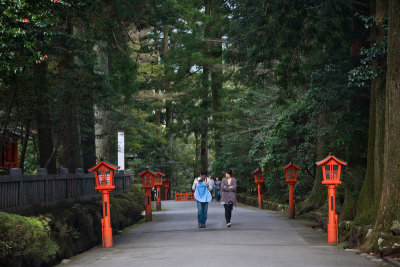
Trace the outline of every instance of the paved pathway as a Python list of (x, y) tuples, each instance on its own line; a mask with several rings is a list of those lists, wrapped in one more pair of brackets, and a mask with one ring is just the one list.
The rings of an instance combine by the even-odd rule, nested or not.
[(123, 267), (134, 266), (234, 266), (342, 266), (383, 266), (364, 257), (341, 250), (335, 246), (327, 245), (325, 235), (304, 226), (304, 222), (287, 220), (285, 214), (241, 206), (234, 207), (231, 228), (225, 228), (223, 207), (218, 203), (212, 202), (209, 207), (207, 229), (197, 229), (197, 210), (194, 202), (163, 201), (162, 206), (165, 211), (153, 212), (153, 222), (142, 224), (114, 240), (114, 248), (107, 249), (99, 247), (73, 257), (70, 263), (62, 266), (90, 266), (103, 267), (119, 266)]

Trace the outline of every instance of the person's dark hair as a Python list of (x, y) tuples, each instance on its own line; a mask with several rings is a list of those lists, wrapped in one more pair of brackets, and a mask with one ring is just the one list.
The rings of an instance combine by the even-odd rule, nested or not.
[(226, 170), (225, 172), (231, 176), (232, 178), (233, 174), (233, 171), (230, 169)]
[(207, 171), (206, 170), (202, 170), (201, 173), (201, 175), (207, 175)]

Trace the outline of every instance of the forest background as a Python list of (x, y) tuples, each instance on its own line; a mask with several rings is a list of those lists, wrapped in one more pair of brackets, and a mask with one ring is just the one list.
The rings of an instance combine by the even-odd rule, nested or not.
[(326, 189), (321, 185), (322, 173), (314, 163), (331, 153), (348, 162), (343, 174), (343, 184), (338, 189), (337, 204), (340, 210), (340, 220), (354, 220), (356, 224), (373, 225), (374, 234), (368, 242), (372, 246), (379, 233), (389, 231), (393, 221), (400, 219), (400, 80), (400, 5), (399, 1), (291, 0), (248, 1), (244, 0), (205, 0), (29, 1), (10, 1), (0, 0), (0, 139), (3, 144), (12, 135), (19, 136), (20, 166), (26, 174), (34, 173), (40, 167), (46, 167), (51, 174), (66, 166), (71, 172), (77, 168), (89, 169), (101, 158), (116, 163), (116, 130), (124, 130), (126, 138), (126, 165), (135, 175), (147, 167), (167, 173), (174, 191), (188, 191), (193, 178), (206, 168), (213, 177), (222, 177), (225, 169), (232, 168), (239, 181), (240, 191), (251, 195), (257, 192), (249, 173), (261, 166), (265, 174), (264, 195), (269, 200), (285, 203), (289, 197), (282, 167), (291, 161), (302, 168), (295, 191), (299, 214), (322, 208), (326, 203)]

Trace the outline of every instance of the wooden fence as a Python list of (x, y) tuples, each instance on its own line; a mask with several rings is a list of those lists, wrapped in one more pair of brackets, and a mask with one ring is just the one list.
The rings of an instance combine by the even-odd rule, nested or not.
[(175, 201), (195, 201), (193, 192), (180, 192), (182, 193), (175, 192)]
[[(28, 208), (34, 205), (39, 205), (45, 207), (55, 206), (64, 203), (71, 203), (91, 200), (102, 196), (95, 189), (95, 179), (93, 174), (84, 174), (79, 174), (21, 175), (16, 175), (0, 176), (0, 210), (6, 211), (13, 210), (20, 210)], [(131, 184), (131, 174), (116, 174), (114, 179), (116, 188), (115, 191), (127, 191)]]

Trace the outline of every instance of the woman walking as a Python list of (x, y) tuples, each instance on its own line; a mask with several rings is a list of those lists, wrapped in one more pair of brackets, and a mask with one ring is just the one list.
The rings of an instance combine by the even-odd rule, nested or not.
[(237, 186), (236, 179), (232, 177), (233, 173), (230, 169), (225, 172), (225, 178), (222, 180), (221, 185), (222, 196), (221, 197), (221, 204), (223, 204), (225, 209), (226, 226), (229, 227), (231, 226), (231, 218), (233, 207), (236, 203), (236, 190)]

